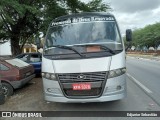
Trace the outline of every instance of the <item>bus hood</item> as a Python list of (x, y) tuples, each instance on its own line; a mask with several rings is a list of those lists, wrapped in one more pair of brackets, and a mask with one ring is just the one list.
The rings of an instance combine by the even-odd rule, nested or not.
[(111, 58), (112, 57), (107, 57), (109, 58), (99, 58), (89, 59), (73, 60), (65, 60), (53, 61), (53, 65), (55, 69), (55, 73), (73, 73), (88, 72), (106, 71), (108, 71), (110, 66)]
[(122, 53), (112, 56), (108, 57), (94, 58), (88, 59), (66, 60), (52, 60), (42, 57), (42, 72), (55, 73), (73, 73), (90, 72), (107, 71), (122, 68), (126, 66), (125, 57), (125, 51), (122, 52)]
[[(56, 73), (72, 73), (89, 72), (105, 71), (109, 71), (110, 66), (111, 62), (111, 57), (104, 57), (102, 58), (98, 58), (86, 59), (70, 60), (49, 60), (45, 58), (43, 58), (45, 63), (43, 63), (42, 67), (43, 72)], [(52, 63), (52, 67), (50, 66)]]

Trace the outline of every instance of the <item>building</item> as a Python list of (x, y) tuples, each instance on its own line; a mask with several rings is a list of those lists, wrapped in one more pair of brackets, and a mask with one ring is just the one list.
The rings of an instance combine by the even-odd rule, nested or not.
[(25, 44), (23, 48), (23, 51), (21, 52), (26, 53), (37, 52), (37, 46), (33, 44)]

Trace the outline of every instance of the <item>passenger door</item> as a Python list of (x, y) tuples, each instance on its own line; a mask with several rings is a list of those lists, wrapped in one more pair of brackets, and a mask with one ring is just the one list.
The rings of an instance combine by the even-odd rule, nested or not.
[(11, 67), (4, 65), (6, 64), (0, 63), (0, 80), (5, 80), (9, 82), (10, 81), (14, 80), (16, 75), (15, 74), (15, 70), (13, 73), (13, 69)]

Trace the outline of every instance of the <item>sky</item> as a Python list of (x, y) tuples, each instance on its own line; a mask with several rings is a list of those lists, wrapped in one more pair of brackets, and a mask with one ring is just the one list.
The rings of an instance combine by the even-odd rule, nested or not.
[(3, 44), (0, 44), (0, 56), (3, 55), (11, 55), (11, 51), (10, 42), (7, 42)]
[[(127, 29), (131, 29), (133, 30), (138, 28), (142, 28), (146, 26), (146, 25), (153, 24), (157, 22), (160, 22), (160, 0), (103, 0), (104, 3), (108, 3), (112, 9), (112, 11), (110, 13), (114, 14), (118, 22), (121, 32), (122, 36), (123, 34), (124, 36), (126, 28)], [(91, 1), (89, 0), (79, 0), (85, 2)]]

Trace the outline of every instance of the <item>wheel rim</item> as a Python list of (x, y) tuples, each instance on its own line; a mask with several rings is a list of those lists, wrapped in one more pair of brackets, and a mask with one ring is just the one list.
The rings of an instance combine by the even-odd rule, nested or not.
[(8, 88), (4, 86), (2, 86), (2, 88), (4, 95), (7, 95), (8, 93)]

